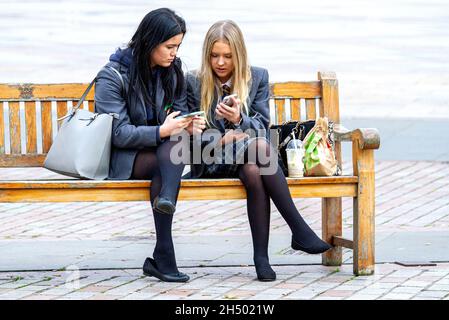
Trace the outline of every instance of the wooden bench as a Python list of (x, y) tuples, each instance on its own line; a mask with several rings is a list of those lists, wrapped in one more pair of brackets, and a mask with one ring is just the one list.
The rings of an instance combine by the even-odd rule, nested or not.
[[(339, 266), (342, 262), (342, 247), (353, 249), (353, 270), (356, 275), (366, 275), (373, 274), (375, 261), (374, 218), (375, 210), (374, 165), (373, 150), (379, 148), (380, 139), (376, 129), (359, 129), (348, 131), (337, 125), (335, 129), (335, 149), (338, 160), (341, 165), (341, 141), (352, 141), (353, 174), (334, 177), (301, 178), (297, 179), (288, 178), (289, 187), (293, 197), (305, 198), (310, 197), (322, 198), (322, 238), (336, 247), (322, 255), (322, 264), (330, 266)], [(88, 84), (0, 84), (0, 167), (41, 167), (58, 129), (56, 119), (66, 114), (67, 110), (76, 104)], [(0, 202), (62, 202), (85, 201), (148, 201), (150, 181), (83, 181), (69, 178), (61, 180), (38, 180), (16, 181), (6, 180), (0, 177)], [(326, 116), (337, 124), (340, 122), (338, 88), (338, 83), (335, 74), (331, 72), (318, 72), (318, 81), (277, 83), (271, 84), (271, 94), (270, 107), (272, 123), (282, 123), (289, 119), (314, 119), (318, 116)], [(212, 180), (182, 180), (179, 200), (246, 199), (245, 188), (238, 179), (214, 179)], [(353, 197), (353, 240), (342, 239), (342, 197)], [(92, 91), (82, 107), (94, 110)]]

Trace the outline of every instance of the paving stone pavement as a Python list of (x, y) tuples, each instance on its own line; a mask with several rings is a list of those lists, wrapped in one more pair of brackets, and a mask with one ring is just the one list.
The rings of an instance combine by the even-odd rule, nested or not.
[[(255, 277), (254, 266), (240, 261), (250, 261), (251, 244), (245, 201), (180, 201), (173, 227), (175, 242), (189, 241), (218, 243), (218, 239), (244, 239), (246, 257), (241, 257), (243, 251), (231, 241), (225, 258), (202, 264), (200, 260), (189, 263), (180, 263), (180, 270), (191, 275), (191, 280), (184, 284), (161, 283), (154, 278), (143, 277), (140, 268), (131, 267), (79, 270), (77, 265), (72, 265), (64, 270), (14, 271), (0, 271), (0, 299), (339, 299), (449, 299), (449, 256), (444, 249), (444, 242), (448, 243), (449, 205), (449, 164), (442, 162), (408, 161), (376, 161), (376, 242), (392, 235), (428, 235), (431, 240), (439, 233), (443, 235), (437, 247), (441, 257), (435, 266), (404, 267), (389, 261), (377, 264), (375, 276), (354, 277), (352, 273), (352, 250), (344, 250), (344, 264), (340, 267), (326, 267), (319, 264), (320, 257), (291, 251), (288, 247), (289, 230), (273, 204), (272, 208), (270, 245), (284, 241), (275, 257), (282, 257), (288, 261), (271, 259), (279, 280), (269, 283), (260, 283)], [(30, 261), (33, 260), (32, 252), (45, 244), (56, 247), (62, 243), (90, 244), (100, 240), (103, 246), (113, 242), (124, 242), (151, 249), (155, 237), (149, 202), (87, 203), (0, 203), (0, 251), (11, 242), (17, 249), (2, 256), (2, 264), (13, 261), (20, 245), (29, 246)], [(319, 235), (321, 227), (320, 199), (295, 199), (296, 204), (304, 218)], [(19, 169), (1, 168), (0, 179), (52, 178), (57, 176), (41, 168)], [(352, 236), (352, 199), (343, 199), (343, 234)], [(425, 256), (427, 247), (432, 252), (431, 243), (424, 243), (417, 255)], [(350, 163), (344, 163), (344, 172), (351, 172)], [(195, 243), (183, 247), (194, 251)], [(295, 260), (298, 254), (303, 257), (299, 265)], [(194, 252), (200, 258), (203, 252)], [(178, 258), (183, 256), (177, 248)], [(125, 248), (120, 253), (126, 255)]]
[(0, 300), (51, 300), (106, 300), (110, 299), (131, 300), (158, 300), (162, 299), (191, 300), (216, 299), (225, 300), (267, 300), (288, 299), (301, 300), (305, 299), (322, 300), (398, 300), (402, 299), (423, 300), (449, 300), (449, 263), (441, 263), (436, 266), (418, 267), (411, 269), (394, 264), (378, 264), (375, 268), (375, 275), (354, 277), (352, 273), (352, 266), (328, 267), (318, 265), (308, 266), (275, 266), (278, 280), (271, 282), (260, 282), (255, 279), (253, 267), (211, 267), (179, 268), (183, 272), (187, 273), (192, 277), (188, 283), (165, 283), (153, 278), (143, 276), (140, 270), (133, 269), (113, 270), (84, 270), (33, 272), (0, 272)]

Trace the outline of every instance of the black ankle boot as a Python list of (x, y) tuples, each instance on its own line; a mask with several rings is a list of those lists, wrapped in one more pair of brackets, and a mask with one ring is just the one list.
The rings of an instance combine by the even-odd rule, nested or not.
[(318, 238), (314, 241), (311, 243), (306, 245), (299, 242), (300, 241), (295, 241), (295, 240), (292, 235), (292, 239), (291, 246), (294, 250), (300, 250), (310, 254), (317, 254), (322, 253), (332, 248), (332, 246), (322, 240)]

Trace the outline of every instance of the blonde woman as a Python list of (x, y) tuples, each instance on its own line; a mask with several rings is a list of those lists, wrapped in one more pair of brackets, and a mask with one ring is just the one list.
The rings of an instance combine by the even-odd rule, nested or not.
[[(207, 127), (218, 129), (223, 136), (217, 145), (231, 145), (234, 159), (243, 159), (243, 164), (235, 163), (229, 164), (222, 161), (228, 157), (218, 150), (213, 156), (216, 161), (210, 165), (204, 162), (199, 165), (192, 165), (191, 178), (239, 177), (246, 189), (248, 213), (253, 242), (254, 260), (257, 276), (260, 281), (272, 281), (276, 279), (276, 274), (270, 266), (268, 252), (270, 213), (270, 197), (292, 231), (292, 248), (315, 254), (327, 251), (331, 246), (320, 239), (302, 218), (295, 206), (290, 194), (285, 177), (280, 167), (276, 166), (275, 171), (267, 174), (264, 170), (278, 160), (277, 153), (272, 150), (266, 136), (249, 138), (239, 130), (245, 131), (249, 129), (258, 130), (262, 129), (268, 132), (269, 118), (269, 83), (267, 70), (249, 65), (244, 39), (241, 31), (235, 22), (228, 20), (214, 23), (207, 33), (204, 40), (201, 67), (198, 71), (187, 73), (187, 96), (189, 111), (205, 111), (206, 118), (194, 120), (197, 126), (207, 123)], [(230, 106), (222, 102), (222, 97), (234, 92), (238, 97), (232, 97)], [(261, 161), (259, 154), (265, 154), (270, 159), (269, 163)], [(256, 153), (257, 157), (250, 157)]]

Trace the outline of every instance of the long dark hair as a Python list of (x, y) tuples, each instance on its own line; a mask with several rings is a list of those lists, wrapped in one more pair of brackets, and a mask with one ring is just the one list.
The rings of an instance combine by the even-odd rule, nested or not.
[[(153, 50), (160, 44), (179, 34), (186, 34), (186, 25), (184, 19), (175, 14), (175, 12), (167, 8), (160, 8), (150, 12), (144, 17), (128, 45), (132, 50), (132, 57), (133, 61), (130, 68), (130, 86), (129, 90), (134, 91), (133, 86), (142, 92), (146, 103), (154, 105), (148, 93), (148, 84), (152, 79), (152, 71), (150, 63), (150, 56)], [(165, 92), (164, 105), (173, 103), (175, 97), (180, 95), (184, 85), (184, 77), (182, 69), (181, 60), (177, 57), (168, 68), (161, 68), (161, 80)], [(176, 80), (176, 88), (174, 81), (174, 77)]]

